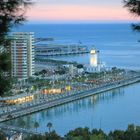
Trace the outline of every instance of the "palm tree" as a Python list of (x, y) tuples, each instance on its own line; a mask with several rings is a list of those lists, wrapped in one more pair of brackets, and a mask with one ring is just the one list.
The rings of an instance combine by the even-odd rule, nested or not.
[(51, 131), (52, 123), (50, 121), (47, 125), (47, 126), (49, 130), (49, 134)]
[(0, 140), (6, 140), (6, 135), (5, 137), (4, 131), (3, 133), (1, 129), (0, 131)]
[(26, 90), (26, 92), (28, 95), (30, 91), (29, 86)]
[(24, 128), (26, 124), (24, 120), (21, 118), (20, 117), (19, 122), (20, 126)]
[(34, 127), (36, 130), (37, 133), (37, 128), (39, 127), (39, 123), (37, 122), (34, 123)]

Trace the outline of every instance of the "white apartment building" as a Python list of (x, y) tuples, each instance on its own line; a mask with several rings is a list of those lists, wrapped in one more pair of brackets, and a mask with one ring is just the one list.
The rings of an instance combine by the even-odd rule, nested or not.
[(31, 77), (34, 73), (35, 62), (34, 58), (35, 54), (34, 49), (34, 33), (32, 32), (16, 32), (18, 33), (13, 33), (13, 37), (12, 35), (13, 40), (11, 46), (11, 54), (12, 70), (12, 76), (21, 79), (25, 79)]

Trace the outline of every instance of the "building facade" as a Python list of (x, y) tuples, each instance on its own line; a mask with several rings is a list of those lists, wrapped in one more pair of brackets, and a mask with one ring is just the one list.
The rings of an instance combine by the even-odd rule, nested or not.
[(32, 76), (34, 73), (35, 62), (34, 57), (35, 56), (34, 51), (34, 33), (30, 32), (16, 32), (18, 33), (13, 33), (12, 39), (11, 50), (11, 54), (12, 70), (12, 76), (21, 79), (26, 79)]

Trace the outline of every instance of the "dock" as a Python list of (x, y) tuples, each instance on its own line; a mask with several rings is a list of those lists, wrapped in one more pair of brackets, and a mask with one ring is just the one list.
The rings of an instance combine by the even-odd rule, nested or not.
[(35, 53), (36, 57), (52, 56), (65, 55), (80, 54), (88, 53), (90, 52), (87, 46), (86, 45), (74, 44), (67, 45), (55, 44), (37, 44), (35, 47)]

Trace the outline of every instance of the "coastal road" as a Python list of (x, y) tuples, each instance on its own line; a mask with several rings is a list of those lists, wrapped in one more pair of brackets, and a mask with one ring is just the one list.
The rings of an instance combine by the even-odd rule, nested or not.
[(100, 87), (84, 90), (85, 91), (81, 91), (75, 94), (70, 94), (66, 96), (61, 97), (63, 98), (58, 98), (51, 101), (44, 101), (40, 103), (32, 105), (33, 106), (27, 106), (24, 108), (23, 109), (10, 111), (9, 113), (5, 113), (0, 116), (0, 122), (6, 121), (11, 119), (19, 117), (24, 115), (31, 114), (31, 113), (46, 109), (56, 106), (66, 103), (70, 102), (86, 97), (103, 92), (120, 87), (138, 82), (140, 81), (140, 75), (132, 77), (128, 78), (127, 78), (123, 80), (116, 81), (109, 83), (98, 86)]

